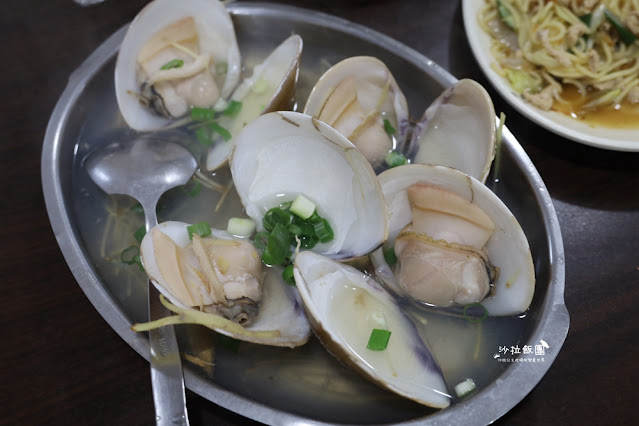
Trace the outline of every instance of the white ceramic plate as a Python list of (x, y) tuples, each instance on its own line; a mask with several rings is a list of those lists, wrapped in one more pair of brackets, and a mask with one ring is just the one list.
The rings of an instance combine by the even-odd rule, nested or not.
[(634, 130), (618, 129), (592, 126), (572, 118), (564, 114), (552, 111), (543, 111), (525, 102), (510, 86), (508, 82), (491, 68), (491, 63), (495, 62), (490, 52), (490, 37), (480, 27), (477, 20), (477, 15), (485, 0), (462, 0), (463, 18), (468, 40), (475, 57), (486, 76), (502, 97), (523, 115), (545, 128), (559, 135), (577, 142), (605, 149), (621, 151), (639, 151), (639, 129)]

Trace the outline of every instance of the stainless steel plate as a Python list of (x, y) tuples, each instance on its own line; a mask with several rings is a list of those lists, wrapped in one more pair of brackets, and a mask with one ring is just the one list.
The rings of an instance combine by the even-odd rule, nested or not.
[[(505, 128), (499, 176), (491, 175), (488, 183), (516, 215), (530, 242), (537, 279), (536, 293), (530, 311), (520, 318), (492, 318), (482, 323), (483, 331), (470, 354), (463, 347), (457, 352), (437, 330), (438, 319), (434, 318), (423, 333), (438, 357), (450, 388), (464, 378), (465, 370), (453, 371), (451, 358), (465, 366), (478, 358), (490, 368), (476, 377), (480, 391), (440, 412), (403, 399), (373, 386), (342, 366), (327, 353), (315, 339), (295, 350), (241, 344), (237, 351), (218, 346), (215, 357), (216, 369), (213, 373), (206, 360), (216, 335), (200, 327), (178, 327), (181, 349), (186, 353), (185, 374), (187, 387), (218, 405), (268, 424), (377, 423), (488, 424), (511, 409), (539, 382), (554, 360), (567, 334), (569, 319), (563, 298), (564, 278), (563, 243), (552, 201), (538, 172), (511, 133)], [(116, 105), (113, 80), (115, 58), (126, 28), (122, 28), (106, 41), (73, 74), (50, 119), (42, 152), (42, 183), (51, 224), (66, 261), (85, 294), (108, 323), (138, 353), (148, 359), (149, 346), (146, 335), (131, 332), (130, 324), (146, 319), (145, 275), (134, 267), (125, 267), (105, 257), (102, 234), (119, 235), (127, 226), (135, 227), (134, 220), (115, 231), (108, 217), (123, 212), (105, 210), (118, 208), (89, 181), (81, 162), (88, 152), (117, 133), (128, 132)], [(433, 99), (457, 80), (436, 64), (415, 51), (377, 32), (331, 16), (283, 6), (244, 3), (230, 6), (245, 66), (250, 68), (293, 32), (303, 36), (304, 48), (297, 99), (301, 109), (312, 85), (328, 66), (355, 54), (376, 56), (388, 65), (406, 94), (413, 116), (420, 116)], [(539, 348), (545, 353), (511, 354), (511, 351)], [(476, 324), (461, 330), (474, 336)], [(128, 201), (117, 200), (122, 208)]]

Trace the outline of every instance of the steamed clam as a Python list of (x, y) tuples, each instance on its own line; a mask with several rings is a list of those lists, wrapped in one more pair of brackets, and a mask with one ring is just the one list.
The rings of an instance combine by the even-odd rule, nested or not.
[(437, 164), (455, 168), (483, 182), (486, 181), (495, 153), (496, 133), (495, 111), (491, 98), (483, 86), (473, 80), (463, 78), (444, 91), (427, 109), (422, 117), (416, 124), (408, 149), (408, 156), (415, 163)]
[(378, 247), (385, 241), (388, 230), (385, 203), (376, 177), (371, 167), (360, 152), (342, 135), (326, 124), (302, 113), (292, 112), (275, 112), (260, 116), (248, 125), (237, 135), (234, 148), (230, 161), (230, 166), (235, 186), (247, 214), (257, 225), (259, 230), (263, 230), (262, 219), (268, 210), (302, 195), (315, 204), (319, 214), (329, 222), (335, 233), (332, 241), (318, 244), (313, 250), (336, 259), (346, 259), (366, 255)]
[[(376, 251), (371, 257), (377, 276), (395, 293), (426, 304), (443, 307), (481, 303), (490, 315), (497, 316), (518, 314), (525, 311), (531, 303), (535, 285), (535, 274), (528, 242), (517, 220), (499, 198), (479, 181), (454, 169), (442, 166), (415, 164), (390, 169), (379, 175), (389, 213), (389, 238), (384, 248)], [(389, 265), (385, 253), (393, 252), (397, 259), (397, 265)]]
[[(380, 166), (389, 152), (397, 147), (397, 140), (402, 140), (408, 127), (408, 107), (405, 97), (390, 71), (383, 62), (373, 57), (359, 56), (345, 59), (326, 71), (316, 84), (307, 100), (304, 113), (314, 116), (330, 125), (347, 137), (364, 155), (373, 167)], [(396, 130), (398, 134), (394, 135), (390, 129)]]
[[(356, 269), (311, 252), (302, 252), (296, 257), (294, 270), (296, 282), (314, 331), (329, 351), (342, 361), (378, 385), (422, 404), (438, 408), (448, 407), (450, 400), (440, 368), (414, 326), (397, 305), (395, 299), (372, 278)], [(382, 350), (370, 349), (369, 337), (374, 329), (391, 332), (387, 347)]]
[(153, 130), (162, 127), (171, 119), (185, 115), (192, 106), (210, 108), (220, 99), (228, 97), (238, 83), (240, 74), (240, 55), (231, 18), (222, 3), (217, 0), (186, 0), (178, 2), (170, 0), (154, 0), (143, 9), (132, 22), (122, 43), (118, 56), (115, 71), (116, 96), (121, 113), (131, 128), (141, 131)]
[(281, 280), (279, 274), (264, 270), (258, 253), (250, 240), (235, 238), (223, 231), (213, 230), (210, 236), (202, 237), (194, 232), (190, 240), (186, 222), (162, 222), (148, 232), (141, 243), (141, 258), (149, 278), (162, 294), (185, 312), (193, 311), (192, 318), (201, 318), (203, 313), (209, 315), (208, 320), (200, 322), (219, 332), (241, 340), (267, 345), (295, 347), (305, 343), (310, 335), (309, 324), (300, 307), (300, 301), (296, 291)]
[(262, 63), (254, 67), (252, 75), (241, 82), (230, 98), (230, 102), (240, 102), (242, 106), (238, 116), (222, 116), (217, 124), (227, 129), (232, 137), (228, 141), (218, 138), (208, 153), (205, 167), (209, 170), (215, 170), (226, 163), (234, 144), (234, 136), (248, 123), (260, 115), (269, 112), (289, 109), (292, 104), (298, 77), (303, 44), (301, 37), (297, 35), (292, 35), (275, 48)]

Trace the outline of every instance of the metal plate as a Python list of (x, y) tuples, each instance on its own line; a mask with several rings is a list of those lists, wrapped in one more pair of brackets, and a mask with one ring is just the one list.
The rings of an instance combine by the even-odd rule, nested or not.
[[(493, 358), (490, 373), (478, 378), (480, 391), (442, 411), (432, 410), (384, 391), (361, 379), (330, 356), (315, 339), (295, 350), (242, 344), (237, 352), (222, 348), (217, 349), (214, 374), (201, 358), (212, 346), (215, 334), (200, 327), (182, 326), (178, 330), (182, 352), (192, 355), (185, 360), (185, 380), (188, 388), (219, 405), (248, 417), (268, 424), (379, 423), (486, 424), (496, 420), (519, 402), (539, 382), (554, 360), (566, 337), (569, 320), (563, 297), (565, 275), (562, 238), (552, 201), (540, 176), (526, 154), (510, 132), (504, 129), (499, 176), (491, 175), (488, 184), (515, 214), (530, 242), (537, 279), (536, 293), (530, 309), (522, 318), (490, 319), (483, 328), (509, 320), (516, 332), (508, 335), (495, 335), (485, 341), (481, 356)], [(110, 133), (126, 131), (115, 100), (113, 77), (115, 58), (126, 28), (122, 28), (105, 42), (74, 72), (51, 117), (45, 137), (42, 155), (42, 184), (50, 220), (62, 252), (73, 274), (90, 301), (109, 324), (130, 346), (147, 359), (149, 350), (147, 335), (132, 333), (130, 324), (146, 319), (145, 275), (133, 267), (126, 270), (105, 258), (99, 246), (100, 233), (105, 232), (105, 204), (110, 201), (91, 183), (82, 167), (82, 160), (91, 149), (109, 139)], [(407, 97), (413, 116), (420, 116), (433, 99), (457, 79), (417, 52), (379, 33), (335, 17), (291, 7), (250, 3), (230, 6), (245, 66), (249, 69), (293, 32), (303, 37), (304, 47), (297, 97), (300, 110), (313, 84), (327, 67), (349, 56), (368, 55), (378, 57), (389, 66)], [(459, 377), (459, 372), (449, 371), (447, 358), (437, 348), (445, 346), (440, 335), (426, 331), (425, 336), (439, 357), (451, 392)], [(506, 357), (505, 348), (537, 348), (543, 339), (545, 353)], [(531, 362), (515, 361), (528, 357)]]

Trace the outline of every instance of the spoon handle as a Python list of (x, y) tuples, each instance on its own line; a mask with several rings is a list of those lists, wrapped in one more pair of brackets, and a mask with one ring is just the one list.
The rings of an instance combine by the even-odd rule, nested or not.
[[(151, 378), (157, 426), (180, 425), (189, 426), (186, 404), (185, 388), (179, 350), (173, 325), (167, 325), (150, 331), (149, 337), (151, 350)], [(168, 312), (161, 303), (157, 289), (149, 281), (149, 309), (150, 321), (167, 316)]]
[[(150, 331), (149, 338), (151, 352), (150, 357), (151, 379), (156, 418), (156, 425), (161, 426), (189, 425), (186, 403), (185, 389), (182, 366), (174, 326), (168, 325)], [(159, 292), (149, 280), (148, 285), (149, 309), (149, 320), (151, 321), (165, 317), (171, 314), (160, 302)], [(157, 201), (147, 206), (143, 204), (147, 232), (158, 223), (155, 208)]]

